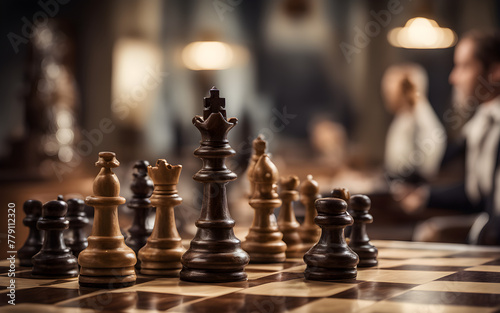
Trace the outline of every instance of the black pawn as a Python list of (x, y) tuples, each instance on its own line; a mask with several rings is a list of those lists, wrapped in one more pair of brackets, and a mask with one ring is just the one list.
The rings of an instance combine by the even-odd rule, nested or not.
[(28, 200), (23, 204), (23, 209), (26, 215), (26, 216), (23, 220), (24, 225), (29, 228), (29, 234), (22, 248), (18, 252), (18, 256), (20, 260), (20, 266), (31, 267), (32, 265), (32, 258), (35, 254), (39, 252), (42, 246), (43, 239), (43, 232), (36, 228), (37, 222), (41, 216), (42, 210), (42, 203), (37, 200)]
[[(146, 223), (152, 208), (150, 198), (154, 189), (154, 185), (153, 182), (148, 175), (147, 169), (149, 165), (149, 161), (141, 160), (135, 163), (134, 168), (136, 170), (133, 174), (134, 178), (130, 188), (132, 189), (133, 195), (132, 199), (128, 202), (127, 206), (134, 211), (134, 217), (132, 226), (128, 229), (129, 235), (126, 239), (125, 243), (138, 255), (139, 250), (146, 244), (147, 240), (151, 234), (152, 230), (147, 228)], [(140, 261), (138, 260), (136, 264), (136, 268), (140, 268)]]
[(304, 260), (307, 265), (304, 275), (306, 279), (313, 280), (327, 280), (350, 279), (356, 278), (357, 274), (357, 270), (356, 266), (359, 260), (358, 256), (350, 249), (345, 240), (344, 233), (344, 228), (353, 223), (352, 217), (346, 212), (347, 208), (347, 204), (344, 200), (336, 198), (322, 198), (315, 201), (315, 206), (318, 214), (315, 218), (315, 223), (322, 228), (321, 236), (317, 244), (312, 247), (304, 256)]
[(69, 228), (66, 232), (65, 241), (66, 246), (70, 248), (74, 256), (78, 257), (79, 253), (86, 248), (87, 248), (88, 244), (87, 237), (85, 233), (84, 228), (89, 224), (89, 220), (86, 215), (84, 211), (84, 200), (74, 198), (67, 201), (68, 209), (66, 218), (69, 222)]
[(42, 217), (37, 223), (37, 228), (45, 231), (44, 236), (44, 241), (40, 252), (33, 256), (32, 261), (33, 265), (32, 274), (34, 276), (73, 277), (78, 276), (78, 266), (76, 257), (72, 254), (70, 249), (66, 247), (63, 238), (63, 231), (69, 227), (69, 223), (65, 216), (67, 209), (67, 204), (62, 200), (62, 196), (58, 196), (58, 200), (48, 202), (43, 205), (42, 212)]
[(371, 203), (369, 197), (362, 195), (353, 195), (350, 199), (350, 205), (351, 213), (354, 219), (354, 223), (351, 230), (349, 247), (350, 246), (353, 251), (357, 253), (360, 259), (358, 267), (369, 267), (376, 266), (378, 263), (377, 259), (378, 251), (376, 247), (372, 245), (366, 231), (366, 224), (372, 223), (373, 217), (368, 213)]

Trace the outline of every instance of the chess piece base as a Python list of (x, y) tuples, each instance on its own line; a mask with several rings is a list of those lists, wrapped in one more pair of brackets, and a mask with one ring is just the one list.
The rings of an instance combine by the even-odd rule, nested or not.
[(150, 238), (146, 245), (139, 251), (138, 258), (141, 262), (141, 274), (158, 276), (159, 275), (167, 275), (175, 277), (179, 276), (178, 272), (182, 269), (181, 257), (187, 250), (182, 246), (180, 238), (172, 238), (152, 239)]
[(31, 276), (32, 278), (43, 279), (51, 278), (52, 279), (57, 277), (58, 278), (68, 278), (77, 277), (78, 275), (78, 270), (72, 270), (62, 274), (55, 274), (53, 275), (45, 273), (32, 273)]
[(121, 288), (131, 286), (135, 284), (136, 280), (136, 276), (134, 273), (133, 275), (121, 276), (103, 276), (99, 277), (91, 276), (79, 275), (79, 285), (83, 287), (102, 288), (110, 288), (108, 289)]
[(250, 263), (278, 263), (286, 261), (286, 253), (285, 255), (286, 245), (282, 241), (267, 243), (244, 241), (246, 242), (242, 242), (242, 249), (248, 253), (250, 257)]
[(20, 266), (23, 267), (32, 267), (33, 265), (31, 259), (32, 258), (24, 259), (26, 258), (21, 259), (20, 257)]
[(247, 281), (247, 275), (244, 270), (232, 272), (224, 272), (213, 270), (192, 269), (188, 269), (184, 267), (180, 273), (180, 279), (186, 281), (206, 283), (222, 283), (226, 282)]
[(174, 269), (155, 269), (145, 268), (141, 268), (140, 273), (144, 275), (153, 276), (159, 276), (173, 278), (175, 277), (179, 277), (180, 268), (181, 267)]
[(355, 269), (331, 268), (327, 268), (308, 266), (304, 272), (304, 275), (307, 280), (317, 280), (319, 281), (332, 280), (355, 279), (357, 275), (357, 270)]
[(351, 247), (352, 250), (357, 254), (358, 254), (360, 260), (357, 266), (360, 267), (372, 267), (377, 265), (378, 263), (377, 257), (378, 253), (378, 250), (372, 245), (368, 244), (358, 247)]
[(66, 253), (61, 255), (62, 254), (53, 254), (46, 251), (42, 251), (34, 256), (32, 259), (33, 266), (32, 273), (31, 273), (33, 277), (74, 277), (78, 276), (78, 267), (77, 260), (70, 251), (69, 249), (65, 249)]
[(297, 244), (299, 245), (292, 246), (292, 248), (288, 248), (287, 246), (286, 257), (289, 258), (302, 258), (306, 252), (310, 249), (310, 246), (307, 250), (306, 248), (307, 247), (302, 244)]

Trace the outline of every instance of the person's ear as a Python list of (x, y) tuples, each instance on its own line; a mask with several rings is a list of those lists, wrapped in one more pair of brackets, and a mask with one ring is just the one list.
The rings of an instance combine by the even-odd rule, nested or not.
[(497, 63), (493, 63), (490, 68), (489, 79), (490, 83), (494, 86), (500, 86), (500, 62), (495, 62)]

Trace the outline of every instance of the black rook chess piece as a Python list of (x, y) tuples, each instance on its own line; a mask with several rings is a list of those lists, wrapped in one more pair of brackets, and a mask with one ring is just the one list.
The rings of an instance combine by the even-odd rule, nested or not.
[[(148, 238), (151, 234), (152, 230), (147, 228), (146, 222), (151, 210), (151, 204), (150, 197), (152, 194), (154, 187), (153, 182), (148, 175), (148, 170), (149, 162), (145, 160), (140, 160), (135, 163), (134, 168), (137, 171), (133, 173), (134, 178), (130, 187), (133, 193), (133, 197), (126, 205), (135, 212), (132, 226), (128, 229), (129, 235), (124, 242), (138, 255), (139, 250), (146, 244)], [(139, 258), (135, 268), (140, 268)]]
[(36, 226), (38, 221), (41, 216), (42, 210), (42, 203), (37, 200), (28, 200), (23, 204), (23, 209), (26, 215), (26, 216), (23, 220), (23, 224), (29, 228), (29, 234), (22, 248), (19, 249), (18, 253), (18, 257), (20, 261), (21, 266), (32, 267), (32, 258), (35, 254), (39, 252), (42, 246), (43, 231), (38, 230)]
[(241, 249), (241, 243), (235, 236), (233, 230), (235, 222), (230, 216), (227, 204), (226, 186), (227, 182), (235, 180), (238, 176), (225, 166), (225, 158), (232, 156), (236, 153), (230, 146), (227, 139), (227, 132), (237, 124), (237, 118), (226, 119), (225, 99), (219, 97), (219, 91), (214, 86), (210, 91), (210, 98), (205, 98), (203, 116), (194, 116), (193, 123), (200, 131), (202, 139), (200, 147), (194, 151), (194, 155), (203, 160), (203, 168), (193, 176), (194, 180), (203, 183), (204, 192), (200, 216), (196, 223), (198, 230), (187, 252), (183, 255), (181, 260), (183, 265), (180, 275), (180, 280), (199, 282), (225, 282), (246, 280), (247, 276), (244, 270), (249, 261), (249, 255)]
[(58, 196), (58, 200), (50, 201), (44, 204), (42, 210), (42, 218), (38, 220), (37, 225), (38, 229), (45, 231), (44, 236), (44, 241), (40, 252), (33, 256), (32, 261), (33, 265), (32, 274), (34, 276), (73, 277), (78, 276), (78, 271), (77, 258), (72, 254), (70, 249), (65, 244), (63, 238), (63, 231), (69, 227), (69, 223), (65, 216), (67, 209), (67, 205), (63, 200), (62, 196)]
[(69, 222), (69, 228), (66, 232), (65, 241), (66, 246), (70, 248), (73, 254), (78, 257), (79, 253), (83, 250), (88, 246), (87, 236), (85, 233), (84, 228), (89, 224), (89, 220), (86, 215), (84, 211), (84, 201), (81, 199), (74, 198), (68, 200), (67, 203), (68, 206), (67, 219)]
[(368, 213), (371, 203), (369, 197), (362, 195), (353, 195), (350, 199), (350, 205), (351, 213), (354, 219), (354, 223), (352, 226), (349, 245), (353, 251), (357, 253), (360, 259), (358, 267), (369, 267), (376, 266), (378, 263), (377, 259), (378, 251), (376, 247), (372, 245), (366, 231), (366, 224), (372, 223), (373, 217)]
[(346, 226), (353, 223), (352, 217), (346, 212), (347, 208), (347, 204), (344, 200), (337, 198), (321, 198), (315, 201), (315, 205), (318, 215), (315, 219), (315, 223), (321, 227), (322, 232), (318, 243), (311, 248), (304, 256), (304, 260), (307, 265), (304, 275), (306, 279), (313, 280), (326, 280), (351, 279), (357, 277), (357, 270), (356, 266), (359, 260), (357, 254), (352, 251), (346, 243), (343, 231)]

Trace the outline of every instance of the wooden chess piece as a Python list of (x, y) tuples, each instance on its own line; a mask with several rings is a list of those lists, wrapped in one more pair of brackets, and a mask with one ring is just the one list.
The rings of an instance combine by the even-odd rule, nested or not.
[(78, 266), (76, 257), (72, 254), (70, 249), (65, 245), (63, 237), (63, 231), (69, 227), (69, 223), (65, 216), (67, 212), (67, 205), (63, 200), (62, 196), (58, 196), (58, 200), (49, 201), (42, 206), (42, 216), (37, 223), (37, 227), (45, 232), (43, 244), (41, 249), (32, 259), (33, 266), (32, 273), (34, 277), (43, 277), (47, 276), (54, 277), (76, 277), (78, 274)]
[[(127, 207), (134, 211), (134, 217), (132, 225), (128, 230), (129, 235), (124, 242), (138, 255), (139, 251), (146, 243), (153, 230), (147, 228), (147, 219), (152, 209), (150, 198), (154, 187), (153, 182), (148, 175), (148, 171), (149, 161), (141, 160), (136, 162), (134, 166), (135, 171), (133, 174), (134, 178), (130, 187), (133, 193), (132, 199), (127, 203)], [(135, 267), (139, 269), (141, 265), (140, 258)]]
[[(336, 198), (338, 198), (344, 200), (348, 205), (348, 213), (350, 213), (350, 207), (349, 209), (350, 199), (350, 194), (347, 188), (343, 188), (339, 187), (338, 188), (334, 188), (331, 192), (331, 197)], [(349, 245), (350, 238), (348, 238), (350, 234), (351, 230), (351, 226), (349, 225), (344, 229), (344, 233), (346, 240), (346, 241)]]
[(100, 152), (98, 161), (94, 164), (102, 168), (93, 183), (93, 196), (88, 196), (85, 200), (86, 204), (95, 207), (93, 229), (88, 239), (88, 247), (80, 253), (78, 261), (81, 266), (79, 280), (81, 286), (108, 288), (115, 288), (133, 285), (137, 281), (134, 266), (136, 262), (136, 256), (133, 250), (126, 245), (120, 230), (118, 218), (118, 205), (125, 203), (126, 199), (120, 196), (120, 182), (111, 169), (120, 165), (113, 152)]
[(205, 99), (203, 116), (194, 116), (193, 123), (200, 131), (202, 139), (200, 147), (194, 151), (194, 155), (203, 160), (203, 168), (193, 176), (194, 180), (203, 183), (204, 191), (200, 217), (196, 223), (198, 230), (187, 251), (182, 257), (183, 268), (180, 273), (180, 280), (200, 282), (225, 282), (246, 280), (247, 276), (244, 270), (249, 261), (249, 256), (240, 246), (240, 242), (234, 235), (233, 229), (235, 222), (230, 216), (227, 204), (226, 186), (227, 182), (235, 180), (238, 176), (225, 166), (225, 158), (234, 155), (235, 151), (230, 146), (227, 139), (227, 132), (237, 124), (237, 118), (226, 119), (225, 99), (219, 97), (219, 91), (215, 87), (210, 90), (210, 97)]
[(350, 207), (352, 216), (354, 221), (351, 232), (349, 245), (354, 252), (357, 253), (360, 259), (358, 267), (369, 267), (376, 266), (378, 263), (377, 259), (378, 251), (376, 247), (372, 245), (366, 231), (366, 224), (373, 222), (373, 217), (368, 212), (370, 208), (371, 202), (370, 198), (364, 195), (353, 195), (350, 199)]
[(255, 263), (273, 263), (284, 262), (286, 258), (286, 243), (282, 241), (283, 235), (279, 230), (273, 211), (282, 204), (276, 191), (279, 178), (279, 174), (277, 169), (266, 153), (258, 160), (252, 173), (251, 181), (254, 183), (255, 191), (249, 203), (255, 210), (253, 222), (245, 241), (242, 244), (242, 248), (250, 255), (250, 262)]
[(300, 196), (300, 200), (305, 208), (305, 216), (304, 221), (299, 230), (303, 246), (303, 252), (305, 252), (311, 248), (319, 239), (321, 232), (320, 228), (314, 224), (314, 219), (317, 214), (314, 204), (316, 199), (320, 198), (319, 191), (319, 186), (317, 182), (313, 179), (312, 175), (308, 175), (305, 181), (302, 182), (299, 189)]
[(302, 257), (304, 253), (302, 242), (299, 231), (300, 224), (297, 222), (293, 206), (293, 201), (299, 200), (299, 192), (296, 190), (300, 182), (298, 176), (289, 176), (285, 178), (283, 176), (280, 180), (280, 197), (282, 201), (282, 205), (279, 212), (278, 219), (278, 225), (279, 229), (283, 234), (283, 241), (287, 244), (286, 257), (293, 258)]
[(349, 279), (356, 278), (357, 274), (356, 266), (359, 260), (358, 256), (349, 247), (345, 241), (343, 231), (346, 226), (353, 223), (352, 217), (346, 212), (347, 208), (347, 204), (344, 200), (337, 198), (322, 198), (315, 201), (315, 206), (319, 215), (315, 218), (315, 222), (322, 228), (321, 236), (318, 243), (311, 248), (304, 256), (304, 260), (307, 265), (304, 275), (306, 279), (313, 280), (326, 280)]
[(26, 216), (23, 220), (24, 225), (29, 228), (29, 233), (27, 238), (23, 246), (19, 249), (18, 253), (18, 257), (20, 261), (20, 265), (27, 267), (32, 267), (32, 257), (39, 252), (42, 246), (43, 240), (43, 231), (37, 229), (37, 223), (41, 216), (42, 212), (42, 203), (37, 200), (27, 200), (23, 205), (23, 209), (26, 215)]
[(151, 235), (147, 241), (146, 245), (140, 250), (138, 256), (141, 261), (141, 274), (152, 275), (172, 276), (173, 277), (179, 276), (179, 272), (182, 266), (180, 261), (182, 254), (186, 251), (182, 244), (175, 222), (174, 207), (178, 205), (182, 202), (182, 198), (177, 194), (177, 186), (182, 167), (181, 165), (169, 165), (165, 159), (158, 159), (155, 167), (148, 165), (148, 170), (149, 176), (154, 180), (154, 191), (151, 197), (151, 202), (156, 209), (156, 215), (155, 224)]
[(331, 192), (331, 197), (336, 198), (342, 199), (343, 200), (348, 204), (349, 204), (350, 198), (350, 193), (348, 189), (346, 188), (342, 188), (338, 187), (340, 188), (334, 188)]
[(67, 200), (68, 209), (67, 218), (69, 222), (69, 228), (66, 232), (65, 240), (65, 244), (70, 248), (74, 256), (78, 257), (80, 252), (85, 249), (88, 245), (87, 237), (83, 229), (89, 224), (89, 220), (86, 215), (84, 211), (84, 201), (80, 199), (75, 198)]
[(253, 196), (255, 192), (255, 185), (251, 178), (253, 176), (253, 172), (255, 167), (255, 165), (260, 158), (265, 152), (266, 154), (267, 146), (267, 141), (264, 140), (264, 136), (263, 135), (259, 135), (256, 139), (253, 140), (253, 151), (247, 172), (247, 177), (250, 183), (250, 191), (249, 198), (253, 197)]

